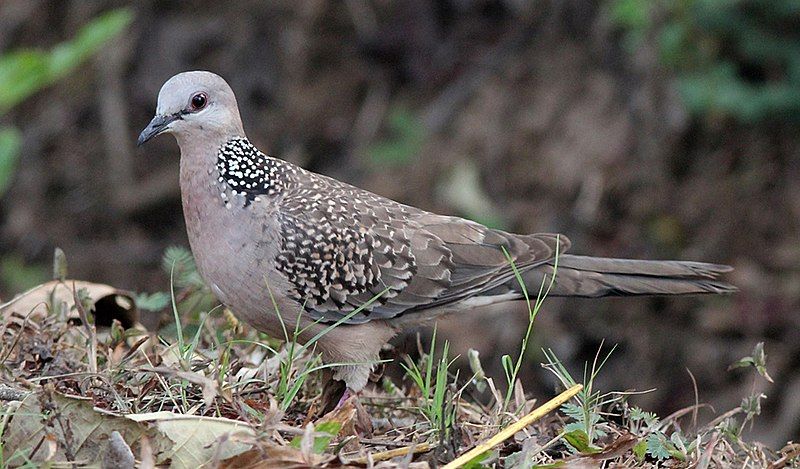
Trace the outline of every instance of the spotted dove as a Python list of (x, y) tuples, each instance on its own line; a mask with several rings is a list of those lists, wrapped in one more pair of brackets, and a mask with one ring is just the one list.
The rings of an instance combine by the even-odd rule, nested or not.
[(550, 295), (580, 297), (729, 293), (736, 288), (715, 279), (731, 267), (698, 262), (613, 259), (564, 254), (571, 244), (565, 236), (552, 234), (513, 234), (453, 216), (438, 215), (394, 201), (269, 156), (258, 150), (246, 137), (233, 91), (222, 78), (210, 72), (196, 71), (174, 75), (160, 88), (156, 115), (138, 138), (139, 145), (162, 133), (173, 133), (180, 147), (180, 187), (188, 236), (200, 273), (221, 302), (258, 330), (282, 336), (282, 321), (291, 326), (299, 322), (305, 342), (332, 323), (342, 322), (316, 342), (325, 362), (338, 364), (333, 378), (343, 381), (352, 392), (364, 388), (382, 345), (400, 331), (447, 313), (463, 314), (475, 307), (524, 299), (520, 279), (534, 296), (544, 281), (557, 271)]

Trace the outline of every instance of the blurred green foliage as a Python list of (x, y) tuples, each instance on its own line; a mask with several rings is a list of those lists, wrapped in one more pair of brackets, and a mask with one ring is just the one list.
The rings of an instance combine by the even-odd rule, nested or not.
[(4, 193), (11, 181), (11, 178), (16, 168), (21, 140), (20, 132), (16, 128), (8, 127), (0, 128), (0, 196)]
[(26, 264), (21, 256), (13, 254), (4, 256), (0, 260), (0, 277), (8, 290), (12, 292), (22, 292), (27, 290), (48, 280), (48, 269), (40, 265), (30, 265)]
[[(26, 49), (12, 51), (0, 54), (0, 117), (4, 114), (30, 96), (71, 73), (82, 63), (97, 52), (132, 21), (133, 15), (129, 9), (124, 8), (110, 11), (99, 16), (80, 29), (73, 39), (59, 44), (49, 51)], [(6, 288), (13, 292), (23, 291), (47, 279), (47, 270), (39, 266), (26, 266), (20, 257), (6, 256), (0, 259), (0, 278)], [(22, 138), (19, 130), (12, 127), (0, 127), (0, 197), (8, 189), (18, 163)]]
[(371, 161), (380, 165), (400, 166), (411, 163), (413, 159), (420, 151), (425, 139), (425, 133), (424, 126), (416, 116), (406, 109), (398, 107), (389, 114), (387, 125), (389, 136), (366, 149)]
[(102, 14), (80, 29), (74, 38), (57, 45), (50, 51), (24, 49), (6, 53), (0, 56), (0, 114), (4, 113), (23, 100), (41, 89), (64, 77), (92, 55), (101, 50), (102, 46), (119, 33), (129, 24), (133, 16), (130, 10), (120, 9)]
[[(134, 17), (129, 9), (119, 9), (102, 14), (80, 29), (73, 39), (59, 44), (50, 51), (25, 49), (8, 52), (0, 55), (0, 116), (36, 92), (64, 77), (74, 70), (83, 62), (101, 49), (103, 45), (123, 30)], [(21, 136), (16, 129), (8, 127), (0, 128), (0, 196), (4, 193), (14, 173), (18, 158)]]
[(678, 88), (690, 112), (696, 115), (711, 117), (731, 117), (745, 123), (779, 119), (800, 119), (800, 2), (793, 0), (611, 0), (608, 5), (611, 21), (625, 32), (625, 42), (628, 47), (637, 48), (647, 37), (655, 40), (662, 63), (676, 73)]

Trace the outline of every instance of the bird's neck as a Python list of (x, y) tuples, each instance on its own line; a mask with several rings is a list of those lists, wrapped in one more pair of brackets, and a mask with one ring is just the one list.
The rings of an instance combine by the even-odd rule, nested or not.
[(182, 186), (193, 187), (209, 187), (215, 177), (217, 155), (220, 147), (233, 137), (231, 136), (212, 136), (212, 138), (194, 138), (195, 136), (175, 133), (181, 151), (180, 166), (180, 177)]
[(230, 136), (214, 145), (202, 148), (192, 146), (191, 142), (181, 143), (181, 184), (190, 187), (206, 187), (223, 204), (241, 204), (248, 207), (256, 199), (277, 197), (288, 187), (293, 167), (283, 161), (268, 157), (260, 151), (244, 136)]
[(284, 164), (275, 159), (266, 156), (244, 137), (234, 137), (225, 142), (218, 150), (216, 162), (216, 171), (218, 175), (218, 183), (222, 184), (235, 194), (247, 195), (251, 200), (258, 196), (274, 196), (279, 194), (285, 187), (286, 182), (285, 177)]
[(181, 154), (182, 160), (192, 164), (201, 165), (215, 162), (217, 152), (220, 147), (233, 138), (244, 137), (244, 131), (223, 131), (213, 128), (201, 128), (195, 129), (188, 129), (173, 133), (181, 150)]

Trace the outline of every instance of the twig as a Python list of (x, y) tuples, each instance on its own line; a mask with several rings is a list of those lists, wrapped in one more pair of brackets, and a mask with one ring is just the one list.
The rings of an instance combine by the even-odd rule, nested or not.
[(709, 429), (714, 427), (721, 422), (730, 417), (732, 417), (742, 412), (741, 407), (737, 407), (721, 415), (707, 424), (706, 424), (705, 428), (709, 428)]
[(94, 325), (89, 323), (87, 314), (80, 299), (77, 294), (75, 282), (73, 280), (72, 290), (74, 303), (79, 313), (80, 318), (89, 336), (89, 358), (88, 362), (91, 373), (96, 374), (98, 370), (97, 367), (97, 337)]
[(368, 464), (370, 460), (374, 462), (382, 461), (405, 455), (427, 452), (434, 448), (434, 446), (428, 443), (423, 442), (418, 444), (371, 454), (369, 455), (343, 461), (346, 464)]
[(697, 404), (680, 409), (667, 416), (663, 418), (658, 426), (659, 430), (665, 431), (671, 425), (675, 425), (677, 420), (682, 417), (689, 413), (692, 413), (693, 417), (697, 414), (697, 411), (701, 408), (710, 408), (713, 412), (713, 407), (708, 404), (705, 403), (701, 404)]
[(516, 422), (511, 424), (487, 440), (466, 453), (447, 464), (441, 469), (454, 469), (460, 467), (473, 459), (509, 438), (526, 427), (554, 410), (573, 397), (583, 389), (583, 384), (576, 384), (536, 409)]
[(389, 440), (385, 440), (373, 438), (359, 438), (359, 443), (377, 446), (384, 446), (397, 448), (398, 447), (403, 447), (407, 446), (407, 442)]
[(784, 456), (770, 464), (767, 469), (779, 469), (785, 467), (791, 460), (800, 456), (800, 444), (794, 444), (790, 446), (792, 449), (787, 452)]
[(709, 466), (713, 457), (718, 441), (719, 443), (720, 433), (716, 431), (712, 436), (703, 453), (697, 464), (696, 469), (707, 469)]
[(695, 405), (693, 406), (692, 417), (692, 428), (696, 430), (697, 429), (697, 425), (698, 411), (700, 406), (699, 401), (699, 393), (697, 384), (696, 380), (694, 376), (687, 366), (686, 370), (690, 377), (692, 381), (695, 400)]

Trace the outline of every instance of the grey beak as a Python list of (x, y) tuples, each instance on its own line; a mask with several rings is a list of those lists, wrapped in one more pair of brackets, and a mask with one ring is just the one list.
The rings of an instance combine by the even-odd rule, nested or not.
[(177, 114), (165, 115), (156, 115), (141, 133), (137, 140), (137, 146), (141, 146), (152, 138), (163, 132), (170, 123), (181, 118), (181, 116), (178, 112)]

